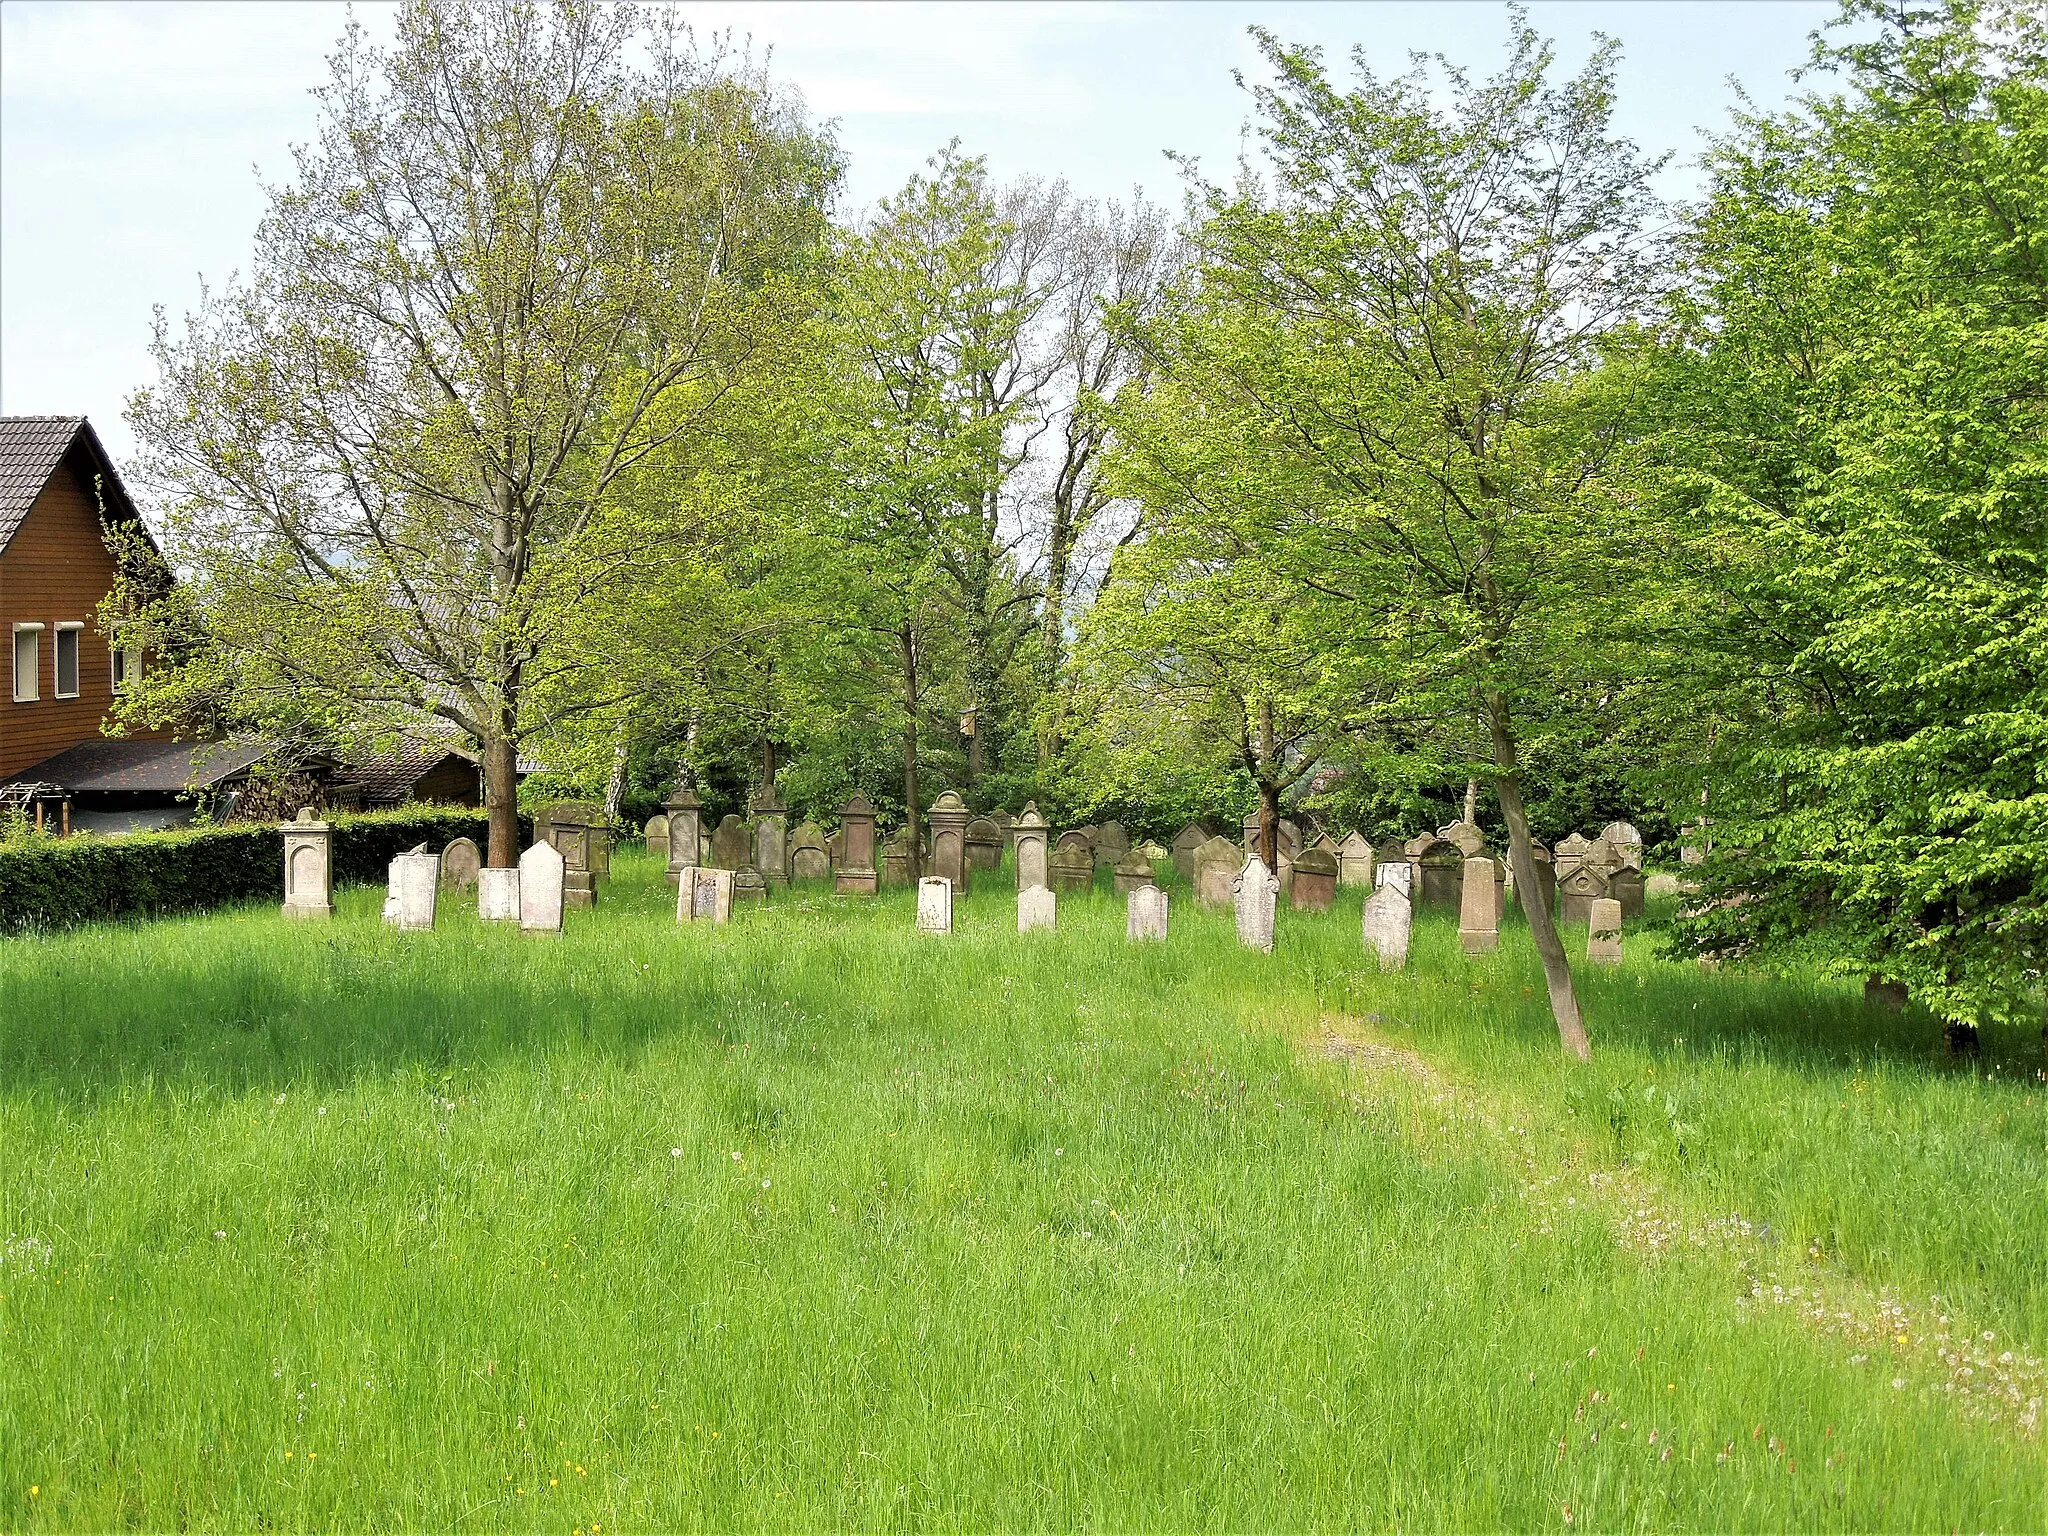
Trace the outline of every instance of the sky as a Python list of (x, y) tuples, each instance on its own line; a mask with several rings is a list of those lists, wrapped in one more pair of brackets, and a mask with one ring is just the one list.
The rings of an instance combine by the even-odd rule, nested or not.
[[(148, 349), (154, 307), (179, 317), (246, 263), (269, 181), (289, 176), (291, 146), (315, 135), (315, 87), (349, 10), (327, 3), (136, 4), (0, 2), (0, 414), (87, 414), (119, 461), (133, 442), (120, 416), (127, 397), (155, 377)], [(1288, 42), (1320, 44), (1340, 78), (1355, 44), (1381, 74), (1401, 70), (1411, 49), (1440, 52), (1482, 76), (1501, 62), (1509, 13), (1493, 2), (1251, 4), (1212, 0), (1196, 4), (697, 4), (681, 7), (700, 32), (725, 32), (769, 56), (773, 75), (798, 89), (815, 116), (835, 120), (848, 160), (848, 212), (896, 188), (951, 138), (988, 160), (994, 176), (1064, 178), (1081, 196), (1129, 198), (1134, 189), (1177, 206), (1182, 182), (1166, 151), (1193, 155), (1218, 179), (1234, 164), (1251, 101), (1233, 76), (1263, 77), (1249, 27), (1262, 26)], [(1537, 1), (1528, 10), (1567, 70), (1582, 62), (1597, 31), (1622, 42), (1616, 127), (1650, 150), (1673, 152), (1664, 190), (1681, 198), (1694, 189), (1702, 132), (1724, 127), (1739, 86), (1761, 105), (1778, 106), (1799, 88), (1787, 73), (1807, 58), (1809, 34), (1835, 13), (1832, 3)], [(390, 8), (362, 3), (354, 12), (374, 36), (390, 35)]]

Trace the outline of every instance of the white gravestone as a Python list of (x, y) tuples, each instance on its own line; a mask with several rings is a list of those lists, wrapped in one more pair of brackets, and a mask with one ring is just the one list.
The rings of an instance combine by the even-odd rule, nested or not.
[(385, 920), (403, 931), (424, 931), (433, 929), (440, 874), (440, 856), (426, 852), (425, 844), (408, 851), (390, 861), (388, 894), (384, 909)]
[(1019, 891), (1017, 898), (1017, 930), (1020, 934), (1038, 929), (1053, 930), (1056, 924), (1056, 897), (1053, 891), (1042, 883)]
[(1237, 935), (1243, 945), (1268, 953), (1273, 952), (1275, 939), (1275, 922), (1280, 882), (1257, 855), (1252, 855), (1232, 883), (1233, 902)]
[(1394, 971), (1404, 969), (1407, 960), (1412, 919), (1412, 905), (1408, 894), (1401, 884), (1389, 880), (1377, 888), (1364, 904), (1362, 926), (1363, 944), (1377, 954), (1381, 970)]
[(1498, 947), (1499, 913), (1494, 861), (1486, 857), (1466, 858), (1461, 886), (1460, 915), (1460, 941), (1462, 950), (1469, 955), (1495, 952)]
[(689, 866), (680, 871), (676, 916), (679, 923), (695, 922), (726, 923), (730, 920), (735, 875), (733, 871), (700, 866)]
[(484, 868), (478, 873), (479, 916), (485, 921), (518, 921), (520, 917), (520, 870), (515, 868)]
[(1127, 939), (1133, 941), (1164, 941), (1168, 936), (1169, 900), (1167, 892), (1155, 886), (1147, 885), (1132, 890), (1127, 897)]
[(562, 855), (550, 842), (538, 841), (522, 855), (519, 868), (520, 922), (522, 931), (531, 934), (560, 934), (563, 929), (563, 917), (566, 862)]
[(916, 931), (930, 933), (951, 933), (952, 925), (953, 884), (949, 878), (928, 876), (919, 880)]
[(1590, 903), (1587, 957), (1589, 962), (1612, 965), (1622, 962), (1622, 910), (1620, 901), (1612, 898), (1597, 898)]
[(302, 808), (295, 821), (283, 825), (285, 893), (282, 911), (286, 917), (323, 919), (333, 917), (332, 880), (331, 825), (315, 819), (311, 808)]
[(1414, 864), (1404, 861), (1392, 861), (1377, 864), (1374, 871), (1375, 889), (1391, 887), (1398, 890), (1404, 897), (1412, 902), (1414, 894)]

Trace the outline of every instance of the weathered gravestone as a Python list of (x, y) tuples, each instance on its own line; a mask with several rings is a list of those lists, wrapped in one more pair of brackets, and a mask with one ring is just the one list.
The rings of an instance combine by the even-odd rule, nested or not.
[(712, 863), (714, 867), (734, 871), (749, 862), (751, 854), (751, 839), (747, 826), (737, 814), (727, 814), (718, 824), (712, 835)]
[(991, 872), (999, 868), (1005, 841), (1002, 829), (992, 818), (976, 817), (968, 822), (965, 831), (965, 840), (968, 865), (974, 871)]
[(969, 809), (957, 793), (948, 789), (935, 800), (928, 813), (932, 842), (932, 874), (947, 881), (962, 893), (968, 891), (971, 873), (966, 850), (966, 827), (970, 817)]
[(684, 869), (698, 866), (702, 861), (701, 801), (692, 789), (681, 785), (664, 804), (669, 848), (666, 877), (671, 885), (680, 885)]
[(953, 885), (950, 879), (938, 876), (926, 876), (919, 880), (916, 920), (916, 931), (927, 933), (950, 933), (952, 928)]
[(467, 894), (476, 887), (482, 866), (482, 857), (476, 844), (468, 838), (456, 838), (445, 847), (440, 857), (439, 879), (443, 888), (453, 893)]
[(1048, 825), (1033, 802), (1028, 802), (1023, 815), (1013, 824), (1012, 835), (1014, 841), (1016, 886), (1020, 892), (1041, 887), (1048, 887)]
[(521, 915), (521, 884), (519, 867), (507, 868), (484, 868), (478, 874), (479, 917), (486, 922), (518, 922)]
[(283, 825), (284, 895), (282, 911), (287, 918), (331, 919), (335, 910), (332, 897), (332, 824), (316, 819), (312, 808), (301, 808), (296, 819)]
[(1590, 921), (1593, 902), (1610, 898), (1608, 876), (1596, 865), (1582, 859), (1570, 873), (1559, 878), (1557, 886), (1557, 921), (1567, 924)]
[(604, 840), (602, 811), (588, 802), (561, 801), (544, 808), (536, 817), (536, 835), (545, 827), (546, 838), (565, 859), (564, 902), (571, 906), (594, 906), (597, 900), (596, 885), (601, 860), (608, 860), (608, 843)]
[(1498, 946), (1499, 905), (1494, 862), (1482, 855), (1466, 859), (1461, 889), (1460, 922), (1460, 944), (1465, 954), (1472, 955), (1494, 952)]
[(1560, 889), (1571, 874), (1583, 864), (1594, 847), (1593, 843), (1575, 831), (1559, 841), (1553, 851), (1554, 877)]
[(1644, 845), (1641, 833), (1633, 824), (1619, 820), (1609, 823), (1600, 830), (1599, 839), (1612, 849), (1619, 866), (1642, 870), (1644, 859)]
[(1056, 923), (1056, 896), (1044, 883), (1021, 888), (1017, 895), (1017, 929), (1020, 934), (1040, 929), (1052, 930)]
[(1220, 908), (1232, 905), (1235, 879), (1242, 862), (1242, 855), (1236, 844), (1220, 835), (1202, 844), (1196, 854), (1194, 883), (1198, 906)]
[(1292, 879), (1288, 892), (1289, 905), (1296, 910), (1327, 911), (1333, 902), (1338, 882), (1339, 862), (1333, 843), (1330, 848), (1309, 847), (1296, 856), (1293, 862)]
[(679, 884), (676, 915), (678, 923), (701, 922), (720, 924), (730, 921), (735, 872), (707, 867), (691, 867), (684, 872)]
[(1461, 819), (1437, 830), (1436, 837), (1450, 843), (1458, 849), (1461, 857), (1468, 859), (1478, 857), (1486, 851), (1486, 842), (1483, 834), (1476, 824)]
[(840, 894), (875, 895), (878, 883), (875, 842), (876, 810), (864, 796), (856, 793), (840, 810), (843, 849), (836, 862), (835, 888)]
[(1431, 837), (1412, 860), (1417, 866), (1420, 883), (1419, 897), (1422, 905), (1459, 909), (1465, 858), (1455, 843)]
[(1622, 959), (1622, 913), (1620, 903), (1612, 898), (1598, 898), (1590, 902), (1587, 956), (1589, 963), (1618, 964)]
[(1645, 912), (1647, 883), (1640, 868), (1623, 864), (1609, 875), (1609, 894), (1619, 902), (1624, 919), (1641, 918)]
[(1124, 830), (1118, 822), (1110, 821), (1095, 829), (1094, 842), (1095, 868), (1114, 870), (1130, 852), (1130, 843)]
[(998, 810), (991, 813), (989, 819), (995, 823), (1002, 837), (1004, 850), (1014, 849), (1014, 839), (1013, 830), (1017, 819), (1005, 810)]
[(538, 841), (521, 856), (518, 873), (519, 881), (520, 924), (523, 933), (538, 935), (553, 935), (562, 933), (564, 923), (566, 860), (551, 842)]
[(1113, 887), (1118, 895), (1127, 896), (1142, 886), (1149, 886), (1153, 880), (1153, 871), (1150, 863), (1138, 850), (1129, 850), (1113, 870)]
[(1167, 939), (1170, 903), (1168, 893), (1154, 885), (1147, 884), (1133, 889), (1127, 894), (1127, 940), (1155, 942)]
[(790, 847), (790, 865), (792, 878), (797, 881), (822, 881), (832, 877), (832, 865), (825, 834), (814, 822), (806, 821), (799, 826), (792, 837)]
[(789, 881), (787, 830), (787, 807), (780, 799), (772, 782), (755, 795), (749, 803), (754, 819), (754, 844), (752, 864), (762, 877), (766, 887), (785, 888)]
[(1168, 849), (1150, 838), (1136, 845), (1134, 852), (1143, 858), (1152, 870), (1155, 882), (1165, 878), (1167, 870), (1173, 867)]
[(1255, 853), (1243, 867), (1233, 882), (1233, 899), (1237, 937), (1241, 944), (1268, 953), (1273, 952), (1279, 881)]
[(386, 922), (404, 931), (432, 930), (434, 924), (439, 877), (439, 857), (428, 852), (424, 843), (393, 858), (388, 867), (388, 891), (383, 914)]
[(1081, 831), (1075, 830), (1061, 834), (1050, 858), (1048, 871), (1049, 883), (1054, 890), (1064, 892), (1086, 890), (1092, 886), (1095, 866), (1093, 852), (1088, 837)]
[(657, 814), (646, 822), (643, 829), (644, 845), (648, 854), (661, 860), (665, 868), (667, 864), (670, 850), (669, 819), (666, 814)]
[(1371, 888), (1373, 883), (1374, 852), (1369, 840), (1353, 830), (1343, 839), (1338, 848), (1340, 885)]
[(1645, 881), (1645, 899), (1667, 899), (1682, 894), (1684, 886), (1679, 876), (1661, 872), (1649, 875)]
[(1394, 858), (1378, 863), (1375, 869), (1375, 889), (1396, 888), (1412, 906), (1415, 894), (1415, 866), (1404, 858)]
[(906, 826), (897, 830), (887, 841), (883, 848), (881, 878), (882, 884), (890, 886), (907, 886), (910, 882), (911, 853), (913, 846), (913, 832)]
[[(1362, 929), (1363, 945), (1376, 955), (1382, 970), (1403, 970), (1407, 960), (1412, 919), (1412, 906), (1403, 882), (1390, 878), (1379, 885), (1364, 903)], [(1407, 870), (1406, 864), (1393, 867)]]
[(749, 863), (733, 872), (732, 894), (736, 902), (754, 901), (765, 901), (769, 889), (768, 884), (762, 873)]
[(1181, 878), (1192, 884), (1195, 878), (1195, 857), (1197, 852), (1213, 835), (1207, 827), (1197, 821), (1189, 824), (1176, 834), (1170, 845), (1170, 855), (1174, 868)]

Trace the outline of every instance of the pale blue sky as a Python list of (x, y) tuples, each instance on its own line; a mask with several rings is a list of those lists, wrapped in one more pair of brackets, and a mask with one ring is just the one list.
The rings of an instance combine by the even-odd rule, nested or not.
[[(0, 8), (0, 413), (87, 413), (120, 458), (131, 442), (119, 415), (127, 394), (154, 376), (146, 350), (153, 304), (177, 315), (197, 301), (200, 274), (216, 282), (244, 264), (263, 201), (256, 174), (280, 178), (316, 122), (310, 96), (346, 14), (335, 4), (81, 4), (7, 0)], [(1248, 25), (1326, 47), (1334, 65), (1358, 42), (1382, 73), (1402, 68), (1408, 49), (1440, 50), (1481, 75), (1500, 61), (1506, 9), (1493, 3), (1210, 4), (704, 4), (685, 7), (701, 30), (731, 30), (771, 49), (776, 76), (799, 87), (816, 115), (837, 119), (850, 162), (849, 208), (894, 188), (949, 137), (988, 157), (996, 175), (1062, 176), (1085, 196), (1126, 196), (1137, 185), (1159, 200), (1178, 200), (1178, 180), (1163, 151), (1195, 153), (1220, 177), (1235, 157), (1249, 102), (1231, 72), (1258, 70)], [(1762, 103), (1780, 103), (1832, 4), (1558, 0), (1530, 5), (1533, 20), (1574, 68), (1599, 30), (1623, 41), (1618, 126), (1648, 148), (1678, 153), (1666, 190), (1690, 191), (1701, 130), (1725, 125), (1735, 78)], [(361, 4), (356, 11), (375, 33), (389, 33), (388, 8)]]

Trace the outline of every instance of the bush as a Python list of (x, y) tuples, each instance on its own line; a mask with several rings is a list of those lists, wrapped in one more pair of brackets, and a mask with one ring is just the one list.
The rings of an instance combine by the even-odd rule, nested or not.
[[(276, 825), (238, 825), (112, 837), (41, 838), (0, 847), (0, 931), (71, 926), (81, 922), (209, 909), (243, 901), (283, 899), (282, 841)], [(383, 882), (391, 857), (423, 842), (436, 849), (457, 837), (469, 836), (482, 847), (489, 833), (487, 812), (467, 808), (419, 807), (394, 811), (332, 816), (335, 884)], [(530, 824), (522, 820), (522, 840), (531, 834)]]

